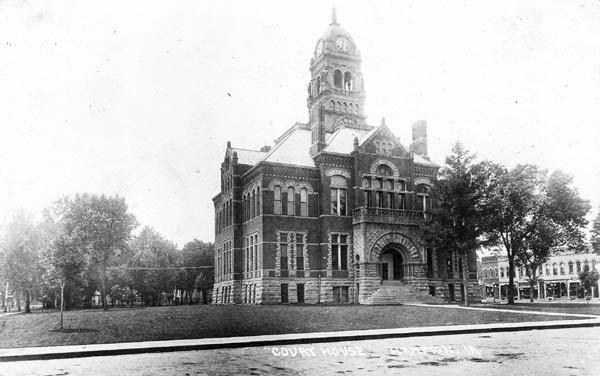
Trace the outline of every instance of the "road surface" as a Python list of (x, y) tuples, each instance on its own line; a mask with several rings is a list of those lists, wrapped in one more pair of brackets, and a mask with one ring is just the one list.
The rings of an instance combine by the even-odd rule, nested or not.
[(600, 327), (588, 328), (559, 329), (479, 334), (421, 337), (329, 343), (325, 344), (280, 346), (116, 356), (67, 359), (59, 360), (0, 363), (0, 375), (42, 375), (46, 376), (87, 375), (117, 375), (122, 376), (145, 375), (303, 375), (331, 375), (336, 374), (365, 375), (458, 375), (463, 376), (472, 374), (497, 375), (600, 375)]

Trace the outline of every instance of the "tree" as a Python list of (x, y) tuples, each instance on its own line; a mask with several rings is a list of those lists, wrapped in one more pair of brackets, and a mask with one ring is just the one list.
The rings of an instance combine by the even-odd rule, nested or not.
[(142, 294), (145, 303), (151, 300), (153, 305), (160, 305), (162, 292), (172, 291), (175, 286), (177, 274), (177, 250), (174, 244), (149, 227), (144, 227), (140, 233), (132, 239), (130, 246), (134, 254), (128, 265), (133, 283), (134, 289), (138, 291)]
[(456, 250), (461, 257), (463, 286), (464, 305), (469, 306), (468, 287), (469, 262), (475, 263), (475, 251), (481, 246), (483, 229), (482, 223), (484, 213), (481, 203), (483, 191), (487, 186), (487, 181), (494, 166), (488, 163), (474, 163), (475, 156), (463, 147), (459, 142), (452, 147), (452, 154), (447, 157), (439, 178), (432, 191), (432, 195), (438, 200), (438, 205), (432, 211), (432, 215), (425, 228), (426, 236), (437, 249)]
[(581, 229), (586, 224), (585, 215), (589, 210), (589, 203), (579, 197), (577, 190), (571, 187), (572, 177), (559, 171), (547, 178), (547, 172), (533, 165), (518, 165), (510, 171), (504, 170), (483, 200), (488, 212), (485, 225), (487, 239), (492, 242), (499, 242), (505, 247), (509, 265), (509, 277), (508, 304), (514, 304), (514, 273), (515, 265), (529, 264), (528, 270), (531, 274), (530, 285), (535, 278), (535, 272), (541, 260), (547, 257), (548, 251), (570, 241), (574, 247), (580, 248), (583, 243)]
[(39, 263), (39, 255), (41, 244), (41, 238), (38, 229), (31, 220), (23, 211), (14, 216), (12, 220), (7, 227), (6, 233), (2, 243), (3, 265), (4, 273), (9, 284), (17, 293), (18, 306), (20, 311), (20, 291), (24, 292), (26, 299), (25, 312), (30, 313), (30, 304), (33, 292), (37, 293), (42, 272)]
[[(182, 250), (182, 266), (183, 268), (179, 274), (178, 282), (178, 286), (183, 287), (187, 294), (188, 298), (188, 303), (192, 304), (191, 297), (195, 288), (201, 290), (203, 295), (203, 301), (206, 294), (206, 289), (210, 288), (206, 282), (208, 275), (212, 276), (211, 269), (201, 268), (203, 267), (212, 266), (214, 262), (214, 245), (211, 243), (206, 243), (195, 238), (193, 241), (186, 243)], [(211, 287), (214, 282), (211, 277)]]
[(515, 257), (515, 265), (524, 267), (530, 287), (530, 294), (529, 298), (532, 303), (534, 300), (534, 289), (535, 285), (539, 280), (538, 275), (538, 271), (546, 261), (556, 243), (555, 236), (557, 230), (557, 226), (553, 222), (542, 218), (536, 227), (525, 241), (526, 245)]
[(596, 217), (593, 221), (593, 223), (591, 231), (591, 242), (592, 248), (595, 253), (600, 254), (600, 209)]
[(587, 296), (591, 296), (591, 288), (597, 286), (598, 280), (600, 276), (599, 272), (593, 268), (591, 269), (587, 269), (579, 272), (579, 278), (585, 290)]
[(71, 198), (64, 198), (61, 203), (63, 207), (63, 219), (65, 228), (76, 243), (83, 245), (89, 257), (88, 265), (92, 268), (93, 273), (100, 282), (103, 309), (108, 310), (106, 296), (108, 292), (107, 286), (108, 269), (115, 257), (120, 253), (125, 251), (131, 232), (137, 224), (134, 216), (127, 212), (127, 206), (124, 199), (117, 196), (113, 197), (100, 196), (87, 194), (81, 194)]
[(46, 271), (46, 278), (52, 285), (57, 284), (60, 289), (60, 328), (63, 329), (63, 314), (65, 307), (65, 286), (72, 280), (74, 276), (80, 273), (86, 264), (86, 256), (85, 245), (81, 243), (79, 237), (74, 234), (70, 225), (66, 210), (69, 209), (60, 202), (45, 212), (45, 220), (42, 227), (46, 238), (48, 241), (44, 243), (43, 256), (44, 262), (48, 268)]

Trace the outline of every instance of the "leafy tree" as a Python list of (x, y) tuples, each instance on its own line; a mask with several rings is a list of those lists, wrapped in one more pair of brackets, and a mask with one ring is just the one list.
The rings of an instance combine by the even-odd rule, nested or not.
[(43, 231), (47, 240), (44, 244), (43, 255), (44, 263), (47, 267), (45, 277), (51, 287), (57, 285), (60, 289), (60, 328), (63, 329), (63, 314), (65, 307), (65, 288), (70, 281), (83, 270), (87, 262), (85, 245), (79, 241), (79, 237), (73, 232), (68, 219), (68, 207), (64, 206), (64, 202), (58, 202), (55, 206), (45, 212), (45, 220), (42, 225)]
[(38, 229), (31, 220), (23, 211), (14, 216), (12, 220), (7, 227), (5, 236), (2, 242), (2, 256), (4, 273), (7, 281), (10, 285), (17, 293), (18, 310), (20, 311), (20, 296), (19, 292), (24, 291), (26, 299), (25, 312), (30, 313), (30, 304), (33, 293), (37, 294), (41, 277), (43, 273), (39, 264), (41, 241), (41, 237)]
[(209, 288), (205, 281), (211, 273), (207, 273), (208, 270), (201, 267), (212, 266), (214, 262), (214, 245), (211, 243), (206, 243), (195, 238), (194, 240), (185, 244), (181, 252), (182, 256), (182, 266), (183, 268), (179, 274), (178, 283), (178, 287), (183, 287), (187, 294), (188, 298), (188, 303), (192, 304), (191, 298), (194, 288), (202, 289), (203, 296), (206, 295), (206, 289)]
[(591, 231), (591, 242), (592, 248), (594, 252), (600, 254), (600, 209), (596, 217), (593, 221), (593, 223)]
[(586, 292), (586, 296), (591, 296), (591, 289), (593, 286), (597, 286), (598, 280), (600, 277), (600, 273), (593, 268), (591, 269), (587, 269), (579, 272), (579, 278)]
[(590, 207), (588, 202), (580, 198), (576, 189), (571, 187), (572, 177), (559, 171), (555, 172), (548, 179), (546, 172), (533, 165), (518, 165), (510, 171), (505, 170), (484, 200), (488, 212), (486, 224), (486, 234), (489, 241), (501, 243), (505, 248), (509, 265), (509, 277), (508, 304), (514, 304), (514, 273), (515, 265), (524, 265), (531, 275), (530, 282), (535, 280), (535, 274), (540, 262), (544, 260), (550, 250), (571, 241), (578, 249), (582, 243), (582, 226), (586, 224), (585, 216)]
[(178, 253), (174, 244), (149, 227), (144, 227), (138, 236), (134, 237), (131, 242), (130, 246), (134, 254), (128, 265), (130, 271), (134, 289), (141, 293), (146, 304), (151, 301), (153, 305), (161, 305), (161, 296), (163, 292), (169, 292), (174, 289), (177, 276), (178, 265), (177, 260)]
[(525, 241), (525, 246), (515, 257), (515, 265), (524, 267), (530, 287), (530, 301), (533, 302), (534, 298), (533, 292), (536, 284), (539, 280), (538, 271), (547, 260), (553, 247), (556, 243), (555, 238), (557, 227), (553, 222), (546, 219), (541, 219), (539, 223)]
[(482, 245), (483, 228), (482, 223), (485, 211), (481, 203), (483, 192), (488, 185), (487, 181), (496, 166), (489, 163), (474, 163), (475, 156), (463, 147), (459, 142), (452, 147), (452, 153), (446, 158), (445, 165), (440, 172), (440, 176), (433, 189), (432, 194), (438, 201), (438, 205), (432, 211), (432, 216), (426, 225), (425, 230), (427, 236), (437, 249), (445, 249), (450, 252), (455, 249), (461, 256), (463, 283), (463, 293), (466, 307), (469, 303), (468, 294), (468, 285), (469, 263), (475, 265), (476, 261), (475, 251)]
[(101, 287), (102, 304), (104, 309), (109, 309), (106, 301), (107, 289), (108, 268), (112, 265), (116, 256), (125, 251), (131, 232), (136, 225), (136, 221), (133, 215), (127, 212), (127, 206), (124, 199), (119, 197), (110, 197), (85, 194), (81, 194), (71, 198), (64, 198), (61, 203), (64, 209), (63, 219), (65, 228), (76, 243), (80, 244), (84, 247), (88, 257), (91, 274), (99, 280)]

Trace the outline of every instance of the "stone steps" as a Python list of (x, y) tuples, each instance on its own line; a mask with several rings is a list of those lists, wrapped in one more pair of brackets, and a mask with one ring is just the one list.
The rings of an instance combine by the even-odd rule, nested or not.
[(419, 291), (407, 284), (401, 281), (383, 281), (380, 288), (368, 298), (365, 304), (374, 305), (399, 304), (420, 303), (431, 303), (436, 304), (445, 303), (444, 299), (432, 296), (425, 292)]

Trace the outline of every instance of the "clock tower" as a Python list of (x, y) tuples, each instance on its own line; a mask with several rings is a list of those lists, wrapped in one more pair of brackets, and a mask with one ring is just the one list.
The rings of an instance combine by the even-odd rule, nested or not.
[(364, 114), (364, 83), (361, 71), (361, 56), (352, 37), (337, 21), (335, 7), (332, 13), (332, 20), (327, 30), (317, 42), (310, 64), (311, 80), (308, 86), (308, 95), (307, 104), (309, 112), (309, 122), (312, 132), (312, 138), (311, 155), (315, 155), (325, 147), (327, 134), (334, 132), (340, 127), (363, 128), (368, 128)]

